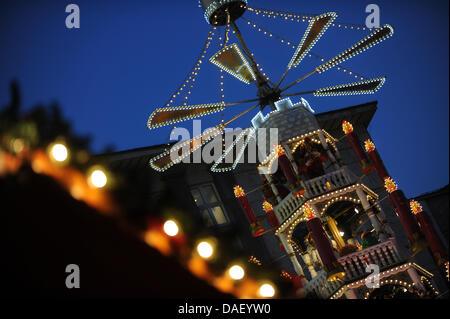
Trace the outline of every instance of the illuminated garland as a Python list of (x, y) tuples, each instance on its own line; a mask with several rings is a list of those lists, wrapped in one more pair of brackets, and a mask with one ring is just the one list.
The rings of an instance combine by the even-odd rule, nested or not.
[[(230, 171), (235, 169), (245, 151), (246, 148), (251, 138), (255, 138), (255, 131), (253, 128), (249, 128), (242, 131), (234, 141), (225, 151), (217, 161), (213, 165), (211, 168), (211, 172), (225, 172)], [(247, 138), (242, 146), (237, 153), (236, 158), (230, 167), (224, 168), (217, 168), (220, 164), (228, 155), (242, 138), (246, 138), (244, 137), (247, 136)]]
[[(252, 7), (247, 7), (248, 11), (255, 13), (257, 15), (261, 14), (263, 17), (272, 18), (280, 17), (285, 19), (281, 20), (287, 20), (299, 22), (310, 22), (313, 18), (317, 16), (316, 14), (294, 13), (279, 11), (268, 9), (263, 9)], [(373, 30), (362, 25), (347, 23), (337, 22), (332, 24), (333, 27), (337, 26), (337, 27), (346, 29), (357, 30)]]
[[(377, 198), (377, 194), (376, 194), (366, 186), (358, 183), (347, 187), (312, 198), (306, 200), (308, 201), (305, 204), (309, 203), (314, 204), (320, 202), (329, 198), (333, 198), (338, 196), (344, 194), (351, 192), (360, 187), (362, 187), (366, 192), (371, 194), (373, 197)], [(301, 221), (302, 221), (302, 217), (304, 213), (303, 206), (294, 212), (280, 225), (275, 232), (275, 235), (279, 235), (280, 233), (285, 231), (289, 225), (293, 226), (292, 225)]]
[[(164, 172), (165, 171), (174, 165), (179, 163), (185, 158), (198, 149), (204, 145), (213, 138), (222, 132), (226, 125), (221, 124), (207, 130), (201, 134), (189, 140), (175, 144), (171, 149), (166, 151), (151, 159), (150, 158), (149, 164), (152, 168), (160, 172)], [(178, 153), (180, 149), (183, 151), (183, 148), (186, 146), (190, 147), (188, 152), (183, 152), (181, 156), (178, 154), (176, 160), (172, 161), (171, 154)]]
[(264, 18), (267, 15), (268, 18), (274, 17), (273, 18), (279, 17), (283, 17), (286, 20), (290, 19), (291, 21), (295, 21), (300, 22), (301, 19), (303, 22), (312, 20), (316, 15), (309, 14), (291, 13), (284, 12), (267, 9), (263, 9), (252, 7), (247, 7), (248, 11), (253, 12), (257, 15), (261, 14)]
[(188, 106), (169, 107), (159, 108), (154, 111), (150, 116), (147, 122), (147, 129), (153, 129), (172, 124), (192, 119), (206, 115), (216, 113), (224, 110), (226, 105), (223, 101), (219, 103), (214, 103), (198, 105)]
[[(249, 20), (244, 17), (240, 18), (246, 21), (248, 25), (250, 25), (257, 30), (270, 38), (274, 37), (280, 40), (280, 42), (287, 45), (293, 49), (294, 49), (298, 48), (293, 44), (293, 42), (286, 39), (264, 28)], [(362, 81), (365, 77), (339, 65), (337, 65), (336, 68), (341, 71), (355, 77), (356, 78), (361, 78)], [(326, 59), (312, 52), (308, 52), (308, 57), (313, 57), (320, 60), (322, 62), (326, 61), (324, 60)]]
[(194, 82), (199, 70), (200, 70), (200, 65), (202, 62), (202, 60), (205, 56), (213, 38), (212, 37), (214, 34), (215, 29), (216, 31), (216, 27), (211, 27), (208, 33), (207, 38), (199, 56), (195, 64), (192, 68), (191, 70), (185, 78), (182, 83), (178, 88), (173, 94), (170, 99), (166, 102), (165, 106), (167, 107), (171, 105), (174, 101), (175, 98), (181, 94), (180, 92), (191, 82)]
[[(236, 43), (234, 43), (220, 50), (209, 59), (210, 62), (239, 80), (247, 84), (256, 81), (256, 76), (251, 68), (249, 63), (241, 51), (239, 47)], [(228, 58), (229, 59), (236, 59), (228, 63), (232, 63), (235, 62), (239, 64), (235, 65), (226, 65), (227, 61), (224, 60)], [(248, 73), (245, 76), (245, 70)]]
[[(256, 65), (265, 79), (268, 81), (270, 81), (270, 79), (267, 75), (263, 69), (258, 62)], [(254, 57), (254, 53), (251, 53), (251, 56)]]
[(351, 95), (372, 94), (376, 93), (385, 83), (386, 77), (378, 78), (356, 82), (341, 85), (333, 86), (328, 87), (319, 89), (314, 92), (313, 95), (318, 97), (321, 96), (338, 96)]
[(370, 34), (366, 37), (355, 44), (348, 49), (343, 52), (315, 69), (319, 73), (323, 72), (365, 51), (379, 43), (389, 38), (393, 35), (394, 31), (393, 27), (389, 25), (384, 25), (377, 29)]
[(298, 66), (299, 64), (311, 49), (322, 36), (337, 16), (337, 13), (331, 12), (314, 17), (309, 24), (307, 29), (291, 60), (288, 65), (288, 69), (294, 68)]

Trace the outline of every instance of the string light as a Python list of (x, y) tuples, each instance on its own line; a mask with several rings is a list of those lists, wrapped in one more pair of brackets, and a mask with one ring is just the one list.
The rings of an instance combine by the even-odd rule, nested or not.
[(226, 105), (223, 101), (219, 103), (215, 103), (196, 105), (187, 106), (169, 107), (159, 108), (152, 112), (147, 122), (147, 129), (153, 129), (172, 124), (192, 119), (210, 114), (217, 113), (224, 110)]
[[(280, 40), (280, 42), (289, 46), (290, 48), (294, 49), (298, 48), (293, 44), (292, 45), (293, 41), (286, 40), (286, 39), (268, 30), (261, 27), (255, 23), (243, 17), (240, 18), (248, 22), (246, 23), (251, 26), (270, 38), (274, 37)], [(356, 78), (360, 78), (362, 81), (365, 77), (347, 69), (339, 65), (336, 65), (337, 70), (339, 70), (345, 73), (350, 74), (350, 73)], [(309, 57), (313, 57), (323, 62), (325, 61), (325, 59), (319, 55), (316, 54), (310, 51), (307, 55)]]
[(298, 66), (299, 64), (311, 49), (322, 36), (337, 16), (337, 13), (331, 12), (314, 17), (309, 24), (307, 29), (291, 60), (288, 65), (288, 69), (294, 68)]
[[(212, 165), (211, 170), (213, 172), (219, 172), (219, 173), (231, 171), (235, 169), (240, 160), (243, 155), (248, 144), (252, 138), (255, 138), (255, 131), (253, 128), (249, 128), (242, 131), (236, 138), (233, 142), (223, 153), (217, 161)], [(228, 155), (241, 140), (246, 137), (248, 137), (244, 141), (243, 145), (241, 147), (237, 152), (236, 158), (230, 167), (218, 168), (220, 164)]]
[(240, 280), (245, 277), (245, 272), (243, 268), (242, 267), (238, 265), (233, 265), (235, 266), (230, 267), (228, 271), (229, 276), (234, 280)]
[(366, 80), (340, 85), (332, 86), (316, 90), (313, 94), (315, 96), (338, 96), (351, 95), (372, 94), (376, 93), (384, 84), (386, 80), (386, 77), (377, 78)]
[[(154, 157), (149, 160), (149, 165), (154, 169), (160, 172), (164, 172), (165, 171), (174, 165), (179, 163), (188, 156), (204, 145), (208, 142), (213, 138), (218, 135), (225, 129), (225, 125), (220, 124), (215, 127), (206, 130), (201, 134), (189, 140), (183, 141), (185, 142), (180, 142), (173, 146), (172, 149), (166, 151)], [(187, 153), (183, 148), (188, 147), (189, 151)], [(176, 156), (174, 161), (171, 157), (171, 155)], [(179, 150), (183, 151), (181, 155), (179, 155)]]
[(280, 17), (285, 19), (283, 20), (289, 20), (293, 21), (297, 20), (297, 22), (300, 22), (300, 20), (305, 21), (309, 21), (315, 17), (317, 15), (305, 14), (289, 13), (285, 12), (272, 10), (256, 8), (254, 7), (248, 7), (247, 9), (251, 12), (255, 13), (257, 15), (261, 14), (263, 17), (267, 16), (269, 18), (274, 17), (272, 18)]
[(170, 98), (165, 104), (166, 107), (170, 106), (174, 102), (176, 97), (180, 95), (184, 88), (192, 82), (195, 82), (195, 78), (198, 74), (200, 70), (200, 66), (202, 63), (202, 61), (205, 56), (213, 38), (212, 37), (216, 28), (212, 26), (209, 31), (205, 41), (205, 43), (194, 65), (188, 73), (182, 83), (177, 89), (171, 96)]
[(275, 294), (275, 290), (273, 286), (273, 285), (266, 283), (264, 284), (262, 284), (259, 289), (259, 294), (261, 297), (268, 298), (272, 298)]
[(172, 237), (176, 236), (179, 232), (179, 228), (177, 224), (174, 220), (168, 220), (164, 223), (163, 227), (164, 231), (168, 236)]
[(63, 162), (67, 160), (68, 156), (68, 151), (67, 147), (64, 144), (58, 143), (52, 146), (50, 150), (50, 154), (52, 159), (58, 162)]
[(104, 171), (100, 169), (94, 169), (90, 175), (89, 180), (89, 181), (92, 186), (96, 188), (103, 188), (107, 183), (107, 177)]
[(394, 31), (393, 27), (386, 24), (379, 28), (374, 31), (363, 39), (358, 42), (338, 55), (327, 62), (321, 65), (315, 69), (318, 73), (322, 73), (331, 68), (365, 51), (379, 43), (389, 38), (393, 35)]
[[(257, 15), (261, 15), (264, 17), (270, 18), (272, 17), (274, 18), (279, 17), (283, 19), (280, 19), (286, 21), (301, 22), (310, 22), (313, 18), (317, 16), (317, 14), (295, 13), (286, 12), (282, 11), (277, 11), (252, 7), (248, 7), (248, 11), (255, 13)], [(344, 23), (340, 22), (341, 23), (333, 23), (332, 26), (335, 27), (348, 29), (353, 30), (371, 30), (371, 28), (367, 28), (366, 26), (357, 24), (348, 23)]]
[[(329, 192), (323, 195), (318, 196), (306, 200), (308, 201), (302, 204), (314, 204), (322, 202), (328, 199), (333, 199), (342, 195), (355, 191), (357, 188), (361, 188), (375, 198), (378, 198), (378, 195), (371, 190), (366, 185), (357, 183), (352, 185), (335, 191)], [(303, 220), (304, 211), (303, 206), (298, 209), (283, 221), (279, 227), (275, 231), (275, 235), (279, 235), (280, 233), (285, 231), (289, 225), (291, 231), (300, 221), (305, 220), (306, 222), (306, 216)], [(344, 200), (352, 200), (351, 197), (343, 197)]]
[(205, 259), (208, 259), (212, 257), (214, 251), (213, 247), (210, 243), (206, 241), (201, 241), (197, 246), (197, 251), (200, 256)]
[[(220, 50), (209, 59), (210, 62), (239, 80), (247, 84), (256, 81), (256, 76), (251, 68), (249, 63), (241, 51), (239, 47), (236, 43), (233, 43)], [(237, 63), (236, 65), (230, 64), (227, 63), (233, 63), (227, 60), (230, 60)], [(239, 61), (234, 59), (235, 56), (239, 57)], [(233, 57), (233, 59), (229, 59), (229, 57)]]

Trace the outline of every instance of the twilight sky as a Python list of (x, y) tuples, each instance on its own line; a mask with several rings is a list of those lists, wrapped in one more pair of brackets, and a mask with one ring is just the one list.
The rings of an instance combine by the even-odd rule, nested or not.
[[(5, 0), (0, 3), (0, 106), (9, 100), (9, 83), (14, 77), (21, 85), (23, 108), (27, 109), (38, 103), (48, 104), (57, 100), (78, 134), (90, 134), (93, 138), (92, 151), (97, 154), (108, 144), (114, 144), (117, 151), (168, 142), (169, 129), (146, 130), (147, 117), (156, 107), (163, 106), (182, 81), (195, 62), (209, 29), (196, 0), (99, 0), (93, 1)], [(339, 97), (305, 97), (318, 113), (377, 100), (380, 104), (369, 130), (386, 166), (407, 196), (414, 196), (448, 185), (449, 149), (449, 95), (448, 0), (379, 0), (375, 1), (341, 0), (296, 1), (292, 0), (249, 0), (249, 6), (301, 13), (319, 14), (335, 10), (339, 15), (336, 21), (357, 24), (365, 24), (365, 6), (370, 3), (377, 3), (381, 10), (381, 23), (394, 25), (395, 32), (392, 38), (344, 63), (344, 67), (368, 78), (386, 75), (388, 80), (380, 92), (374, 95)], [(274, 38), (269, 38), (239, 19), (238, 24), (250, 49), (272, 81), (278, 81), (294, 51)], [(331, 27), (311, 51), (328, 60), (365, 36), (369, 32)], [(205, 59), (189, 100), (190, 105), (219, 101), (219, 71)], [(265, 18), (246, 11), (244, 17), (297, 44), (308, 24)], [(349, 74), (333, 69), (305, 81), (288, 92), (302, 91), (355, 81)], [(255, 86), (246, 85), (225, 74), (225, 102), (254, 98), (256, 94)], [(81, 28), (68, 30), (65, 26), (65, 7), (70, 3), (78, 4), (81, 11)], [(299, 67), (291, 72), (285, 81), (287, 83), (313, 70), (321, 62), (314, 58), (306, 58)], [(220, 123), (221, 113), (205, 117), (202, 124), (205, 128)], [(243, 110), (246, 106), (232, 106), (223, 113), (225, 120)], [(235, 127), (247, 127), (254, 112), (233, 123)], [(217, 48), (217, 33), (206, 57), (214, 54)], [(177, 99), (173, 105), (181, 105), (183, 100)], [(190, 121), (181, 125), (191, 129)], [(237, 42), (233, 35), (229, 41)]]

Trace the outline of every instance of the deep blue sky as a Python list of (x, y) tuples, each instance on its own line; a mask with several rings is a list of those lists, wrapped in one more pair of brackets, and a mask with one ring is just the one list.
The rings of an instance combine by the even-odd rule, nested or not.
[[(209, 29), (195, 0), (152, 1), (144, 0), (81, 0), (65, 1), (37, 0), (33, 1), (3, 0), (0, 5), (0, 106), (9, 100), (8, 84), (12, 78), (18, 79), (22, 90), (23, 105), (26, 110), (39, 102), (47, 104), (53, 101), (59, 101), (66, 117), (72, 120), (76, 133), (93, 135), (93, 152), (100, 152), (106, 144), (115, 144), (117, 151), (167, 142), (169, 129), (146, 131), (146, 120), (151, 111), (164, 104), (191, 68)], [(318, 113), (375, 100), (379, 100), (379, 108), (369, 129), (387, 167), (408, 196), (414, 196), (447, 185), (449, 173), (448, 23), (448, 0), (386, 0), (369, 1), (345, 0), (290, 1), (249, 0), (249, 6), (308, 13), (339, 12), (338, 21), (364, 25), (366, 4), (377, 3), (381, 10), (381, 24), (388, 23), (395, 27), (394, 37), (366, 52), (346, 62), (344, 66), (366, 77), (388, 76), (388, 81), (380, 93), (368, 96), (316, 98), (305, 96)], [(278, 81), (293, 51), (276, 40), (266, 37), (241, 21), (237, 21), (251, 50), (272, 79)], [(329, 59), (364, 36), (368, 32), (331, 28), (312, 51)], [(219, 101), (217, 70), (205, 60), (189, 103), (196, 104)], [(247, 11), (245, 17), (288, 39), (298, 43), (308, 24), (269, 20)], [(304, 81), (297, 91), (306, 90), (354, 81), (348, 74), (333, 70)], [(255, 97), (255, 88), (243, 84), (225, 75), (225, 93), (227, 102)], [(81, 29), (65, 29), (65, 6), (70, 3), (79, 4), (81, 11)], [(320, 62), (308, 57), (286, 80), (292, 80), (314, 69)], [(220, 121), (220, 113), (204, 119), (204, 126), (212, 126)], [(235, 126), (246, 127), (254, 113), (235, 122)], [(241, 106), (224, 112), (225, 120), (246, 107)], [(208, 58), (216, 49), (215, 43), (208, 52)]]

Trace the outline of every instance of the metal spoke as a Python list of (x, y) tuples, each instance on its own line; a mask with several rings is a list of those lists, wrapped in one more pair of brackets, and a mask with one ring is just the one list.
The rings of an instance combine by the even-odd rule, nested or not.
[(295, 93), (282, 94), (281, 97), (295, 96), (302, 95), (312, 94), (316, 91), (314, 90), (312, 91), (306, 91)]
[(244, 40), (240, 31), (234, 21), (231, 21), (230, 25), (231, 25), (235, 33), (235, 34), (239, 41), (242, 47), (245, 54), (246, 54), (250, 61), (251, 66), (258, 79), (258, 85), (265, 82), (264, 78), (260, 72), (257, 66), (257, 64), (254, 58), (251, 54)]
[(298, 79), (287, 86), (281, 89), (281, 93), (282, 92), (297, 84), (313, 75), (314, 74), (318, 72), (315, 70)]
[(225, 103), (225, 106), (232, 106), (240, 104), (244, 104), (246, 103), (259, 101), (259, 98), (254, 98), (256, 99), (252, 99), (241, 101)]
[(226, 126), (232, 122), (236, 120), (246, 114), (260, 105), (259, 101), (258, 103), (254, 105), (246, 110), (235, 116), (230, 120), (225, 123), (224, 125)]

